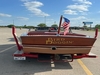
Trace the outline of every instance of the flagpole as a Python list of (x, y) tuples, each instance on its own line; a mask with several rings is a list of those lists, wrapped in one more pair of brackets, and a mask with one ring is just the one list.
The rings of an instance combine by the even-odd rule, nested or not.
[(63, 16), (61, 15), (59, 24), (58, 33), (59, 35), (61, 26)]

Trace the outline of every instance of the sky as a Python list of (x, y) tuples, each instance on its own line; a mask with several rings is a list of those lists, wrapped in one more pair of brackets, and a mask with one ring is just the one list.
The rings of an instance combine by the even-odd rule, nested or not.
[(99, 8), (100, 4), (100, 0), (0, 0), (0, 25), (5, 26), (11, 24), (15, 24), (13, 25), (20, 26), (27, 25), (36, 26), (41, 23), (46, 23), (47, 26), (50, 26), (54, 24), (58, 24), (59, 26), (60, 16), (62, 15), (70, 20), (70, 26), (83, 26), (83, 22), (93, 22), (92, 26), (95, 26), (96, 24), (100, 24), (100, 6)]

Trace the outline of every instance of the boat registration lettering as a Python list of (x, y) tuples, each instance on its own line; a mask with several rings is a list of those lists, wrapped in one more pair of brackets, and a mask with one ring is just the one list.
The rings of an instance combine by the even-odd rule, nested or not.
[(72, 44), (73, 42), (74, 41), (69, 41), (64, 38), (49, 38), (46, 40), (46, 44)]

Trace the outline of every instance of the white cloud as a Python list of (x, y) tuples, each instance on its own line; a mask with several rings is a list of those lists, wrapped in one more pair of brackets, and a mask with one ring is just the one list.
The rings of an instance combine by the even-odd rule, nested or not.
[[(75, 3), (71, 5), (69, 5), (68, 4), (67, 9), (68, 10), (64, 11), (70, 14), (72, 13), (73, 15), (78, 14), (79, 13), (84, 14), (84, 12), (90, 11), (89, 10), (90, 5), (92, 5), (92, 3), (90, 1), (86, 0), (72, 0), (76, 2)], [(76, 12), (77, 12), (77, 13), (76, 14)], [(73, 14), (73, 13), (74, 13), (75, 14)], [(85, 15), (86, 15), (87, 14), (85, 14)]]
[(86, 20), (87, 18), (83, 16), (78, 16), (80, 17), (72, 18), (70, 19), (72, 20)]
[(89, 21), (88, 18), (87, 18), (84, 16), (77, 16), (79, 17), (70, 18), (71, 22), (71, 26), (78, 26), (82, 25), (82, 22), (85, 21)]
[(0, 13), (0, 17), (11, 17), (11, 15), (2, 13)]
[(92, 3), (90, 1), (86, 0), (72, 0), (74, 1), (78, 1), (76, 2), (88, 5), (92, 5)]
[(17, 19), (24, 20), (29, 20), (29, 18), (23, 17), (17, 17)]
[(82, 12), (81, 15), (88, 15), (88, 13), (86, 12)]
[(71, 9), (67, 10), (64, 10), (64, 14), (76, 15), (77, 15), (76, 11), (70, 10)]
[(44, 12), (40, 9), (38, 8), (44, 5), (42, 4), (44, 3), (42, 3), (38, 1), (28, 1), (24, 0), (27, 2), (24, 2), (24, 5), (27, 9), (28, 10), (34, 14), (34, 15), (41, 16), (50, 16), (50, 15)]
[(88, 7), (90, 6), (86, 5), (80, 5), (74, 4), (76, 5), (70, 5), (66, 7), (69, 9), (71, 9), (76, 10), (80, 12), (88, 11)]

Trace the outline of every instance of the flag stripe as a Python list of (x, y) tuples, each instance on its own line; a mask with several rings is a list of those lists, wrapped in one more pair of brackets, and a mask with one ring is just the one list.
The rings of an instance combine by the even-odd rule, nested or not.
[(64, 29), (64, 35), (65, 35), (69, 32), (70, 20), (64, 17), (64, 21), (62, 25)]

